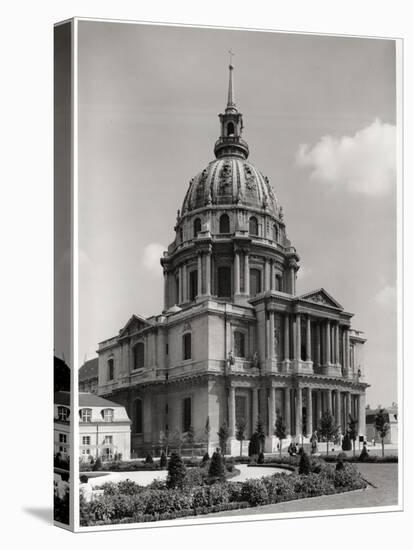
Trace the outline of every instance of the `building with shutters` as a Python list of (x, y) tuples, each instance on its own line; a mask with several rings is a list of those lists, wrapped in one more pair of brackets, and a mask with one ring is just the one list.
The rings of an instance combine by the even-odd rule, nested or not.
[(242, 418), (246, 423), (246, 446), (260, 416), (266, 431), (265, 451), (275, 451), (277, 442), (273, 432), (277, 414), (283, 415), (290, 438), (309, 437), (316, 430), (322, 411), (331, 410), (344, 432), (350, 414), (357, 419), (360, 436), (365, 434), (365, 382), (363, 352), (365, 338), (351, 326), (352, 315), (322, 287), (299, 296), (295, 291), (300, 258), (297, 251), (288, 238), (282, 208), (268, 178), (249, 161), (249, 147), (243, 136), (243, 116), (235, 104), (233, 86), (233, 66), (229, 65), (228, 105), (220, 116), (219, 136), (214, 146), (215, 158), (191, 180), (174, 225), (174, 238), (161, 259), (164, 276), (164, 309), (159, 315), (147, 318), (133, 314), (117, 335), (99, 343), (98, 394), (125, 406), (132, 421), (131, 450), (139, 455), (159, 447), (162, 437), (183, 434), (192, 428), (198, 441), (206, 441), (205, 426), (210, 426), (209, 451), (218, 445), (218, 429), (226, 422), (229, 429), (228, 453), (239, 453), (239, 444), (235, 438), (237, 421)]

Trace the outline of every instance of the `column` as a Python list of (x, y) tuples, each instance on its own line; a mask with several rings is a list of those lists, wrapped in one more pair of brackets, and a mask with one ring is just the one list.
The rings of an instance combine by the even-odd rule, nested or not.
[(293, 295), (295, 295), (295, 271), (293, 267), (291, 267), (290, 270), (290, 293)]
[(258, 389), (253, 387), (252, 392), (252, 432), (256, 431), (255, 430), (257, 420), (258, 416)]
[(343, 357), (343, 370), (347, 369), (347, 362), (346, 343), (346, 333), (347, 329), (345, 328), (342, 333), (342, 339)]
[(347, 367), (350, 372), (351, 368), (350, 349), (350, 332), (347, 328), (346, 335), (346, 345), (347, 363)]
[(351, 413), (351, 394), (350, 392), (346, 392), (345, 395), (345, 423), (344, 421), (345, 427), (347, 427), (349, 420), (349, 416)]
[(206, 263), (205, 270), (206, 275), (205, 284), (205, 294), (208, 296), (212, 295), (211, 294), (211, 253), (212, 252), (208, 251), (205, 257), (205, 265)]
[(306, 335), (306, 361), (311, 361), (311, 320), (310, 316), (307, 316)]
[(284, 320), (284, 360), (289, 360), (289, 346), (290, 342), (289, 335), (289, 315), (285, 313)]
[(274, 435), (275, 423), (275, 387), (270, 387), (269, 404), (269, 412), (268, 416), (269, 420), (268, 435), (270, 436)]
[(363, 393), (359, 394), (358, 411), (358, 419), (359, 417), (358, 426), (359, 435), (367, 436), (366, 435), (366, 408), (365, 404), (366, 398), (364, 391)]
[(327, 403), (327, 410), (332, 414), (333, 414), (332, 405), (332, 391), (331, 389), (327, 389), (326, 391)]
[(240, 292), (240, 260), (239, 251), (235, 251), (234, 266), (234, 290), (235, 294), (239, 294)]
[(331, 340), (330, 321), (328, 320), (327, 319), (325, 328), (326, 332), (326, 347), (325, 351), (326, 355), (326, 359), (325, 364), (330, 364), (331, 360)]
[(166, 311), (168, 308), (168, 272), (165, 268), (163, 272), (164, 278), (164, 310)]
[(275, 315), (274, 311), (270, 311), (269, 328), (269, 337), (270, 335), (269, 342), (269, 348), (270, 346), (269, 353), (269, 359), (273, 359), (275, 355), (274, 344), (274, 328), (275, 330), (274, 321), (274, 315)]
[(272, 261), (271, 264), (271, 286), (270, 290), (276, 290), (275, 278), (276, 276), (275, 261)]
[(297, 313), (299, 314), (296, 314), (296, 350), (295, 357), (297, 360), (301, 360), (301, 314)]
[(184, 303), (187, 302), (188, 298), (187, 293), (187, 289), (188, 285), (187, 280), (187, 265), (185, 264), (184, 263), (182, 272), (183, 276), (183, 285), (182, 296), (182, 300)]
[(340, 390), (336, 390), (336, 407), (335, 416), (336, 424), (340, 425), (341, 429), (341, 432), (343, 432), (342, 425), (342, 421), (341, 402), (341, 394)]
[(308, 386), (307, 391), (307, 407), (306, 405), (307, 413), (307, 421), (306, 432), (308, 437), (311, 436), (312, 432), (313, 432), (312, 419), (313, 414), (312, 411), (313, 411), (312, 404), (312, 388)]
[(285, 388), (284, 391), (284, 420), (285, 422), (287, 435), (291, 435), (291, 403), (290, 388)]
[(228, 403), (229, 429), (229, 433), (231, 437), (235, 437), (235, 389), (232, 385), (229, 389)]
[(245, 252), (244, 259), (244, 293), (248, 295), (250, 294), (250, 278), (249, 261), (249, 257), (248, 252)]
[(322, 394), (321, 390), (318, 390), (317, 393), (317, 415), (316, 413), (317, 419), (317, 429), (322, 415)]
[(179, 266), (179, 299), (178, 303), (181, 304), (183, 300), (183, 287), (182, 280), (183, 276), (182, 271), (182, 266)]
[(197, 296), (201, 296), (203, 294), (202, 289), (202, 256), (199, 252), (198, 257), (198, 263), (197, 270), (198, 268), (197, 275)]
[(321, 341), (320, 328), (320, 324), (317, 322), (315, 326), (315, 361), (317, 365), (321, 365)]
[(335, 364), (338, 365), (340, 364), (340, 327), (338, 323), (336, 325), (336, 357)]
[(270, 264), (269, 260), (266, 259), (265, 262), (265, 277), (264, 290), (266, 291), (270, 290), (271, 285), (270, 282)]
[(295, 435), (298, 436), (302, 434), (302, 389), (303, 388), (300, 387), (296, 388), (296, 420), (295, 424), (296, 428), (295, 431)]

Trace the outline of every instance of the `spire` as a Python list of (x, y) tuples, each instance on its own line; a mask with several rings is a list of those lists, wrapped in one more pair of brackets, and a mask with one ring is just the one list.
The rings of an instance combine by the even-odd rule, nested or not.
[(229, 49), (230, 60), (229, 67), (229, 75), (228, 96), (227, 103), (226, 112), (231, 111), (237, 111), (236, 106), (234, 98), (233, 74), (233, 72), (234, 68), (232, 64), (232, 57), (234, 54), (231, 49), (230, 51)]

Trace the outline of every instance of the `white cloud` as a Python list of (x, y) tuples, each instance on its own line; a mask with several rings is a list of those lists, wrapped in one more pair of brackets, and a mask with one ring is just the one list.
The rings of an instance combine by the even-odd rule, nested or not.
[(324, 136), (312, 148), (307, 144), (301, 144), (296, 155), (296, 161), (299, 166), (311, 168), (310, 178), (329, 184), (340, 186), (345, 186), (348, 190), (372, 196), (384, 195), (395, 184), (396, 170), (396, 127), (376, 119), (372, 124), (355, 133), (353, 137), (343, 136), (339, 138), (328, 135)]
[(162, 269), (160, 263), (160, 259), (163, 255), (165, 248), (162, 244), (156, 243), (150, 243), (144, 247), (142, 259), (143, 266), (154, 274), (161, 275), (162, 273)]
[(386, 285), (376, 294), (374, 299), (376, 303), (384, 307), (389, 308), (396, 308), (397, 302), (397, 294), (395, 286)]

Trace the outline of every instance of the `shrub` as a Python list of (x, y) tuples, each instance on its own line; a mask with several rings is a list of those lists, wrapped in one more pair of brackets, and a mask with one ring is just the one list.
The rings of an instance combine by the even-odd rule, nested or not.
[(345, 488), (349, 490), (354, 489), (360, 489), (366, 487), (366, 482), (362, 479), (361, 475), (357, 470), (352, 464), (343, 464), (342, 468), (335, 471), (334, 480), (334, 486), (337, 488)]
[(348, 434), (346, 433), (343, 438), (342, 443), (342, 450), (345, 451), (350, 451), (352, 447), (351, 439), (350, 438)]
[(102, 468), (102, 461), (100, 457), (98, 456), (96, 459), (95, 463), (93, 465), (92, 470), (95, 471), (100, 471)]
[(153, 464), (153, 458), (151, 454), (149, 453), (148, 453), (145, 459), (144, 463), (147, 464)]
[(252, 506), (257, 506), (269, 503), (268, 502), (268, 493), (267, 488), (265, 484), (262, 480), (256, 479), (251, 479), (244, 482), (243, 485), (241, 495), (243, 500), (247, 501)]
[(207, 452), (203, 455), (201, 463), (203, 464), (209, 461), (210, 459), (209, 453)]
[(159, 490), (152, 490), (147, 492), (146, 501), (145, 513), (153, 515), (167, 513), (191, 508), (193, 504), (193, 498), (191, 494), (175, 489), (171, 489), (167, 491)]
[(365, 446), (363, 446), (363, 448), (360, 454), (359, 459), (362, 462), (369, 458), (370, 458), (367, 450)]
[(258, 456), (257, 463), (258, 464), (264, 464), (264, 456), (263, 452), (260, 452)]
[(211, 481), (220, 480), (225, 480), (225, 470), (223, 458), (220, 452), (217, 451), (213, 453), (208, 471), (208, 475)]
[(166, 481), (158, 479), (154, 479), (147, 487), (147, 489), (165, 490), (167, 487)]
[(203, 485), (205, 480), (206, 473), (202, 468), (198, 467), (199, 468), (192, 468), (188, 470), (184, 479), (183, 484), (184, 487), (195, 487)]
[(169, 463), (168, 468), (167, 486), (170, 488), (181, 487), (183, 483), (186, 473), (186, 468), (183, 462), (181, 457), (176, 453), (172, 453)]
[(232, 482), (227, 484), (228, 485), (229, 501), (232, 502), (238, 502), (242, 501), (242, 490), (243, 484), (239, 482)]
[(166, 469), (167, 467), (167, 457), (164, 451), (162, 451), (160, 458), (160, 468), (162, 469)]
[(248, 451), (248, 456), (258, 455), (260, 451), (260, 438), (258, 434), (259, 433), (254, 432), (251, 437), (249, 444)]
[(310, 473), (311, 469), (310, 461), (308, 456), (306, 452), (303, 450), (301, 454), (299, 465), (299, 470), (298, 470), (300, 475), (307, 475)]
[(330, 494), (334, 492), (334, 484), (332, 480), (327, 476), (323, 474), (316, 474), (310, 473), (310, 474), (297, 477), (294, 481), (294, 492), (301, 497), (305, 497), (306, 496), (311, 497), (320, 495), (325, 494)]

